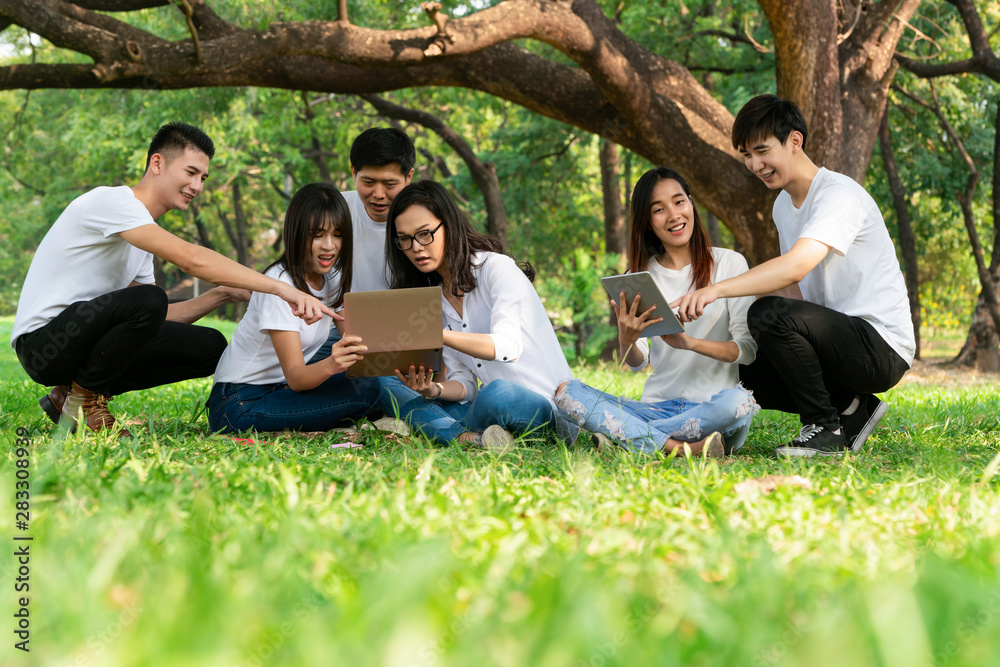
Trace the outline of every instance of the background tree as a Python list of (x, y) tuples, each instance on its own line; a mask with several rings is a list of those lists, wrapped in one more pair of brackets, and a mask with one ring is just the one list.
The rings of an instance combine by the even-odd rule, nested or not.
[[(146, 30), (136, 10), (168, 4), (165, 0), (0, 1), (0, 17), (92, 61), (86, 64), (70, 54), (52, 60), (0, 68), (0, 88), (78, 87), (167, 88), (249, 85), (344, 93), (369, 93), (422, 85), (457, 86), (483, 91), (592, 133), (602, 134), (654, 162), (670, 164), (686, 175), (701, 203), (725, 222), (750, 258), (757, 261), (776, 253), (775, 233), (768, 223), (771, 195), (747, 173), (729, 141), (732, 113), (693, 76), (689, 67), (656, 50), (673, 45), (672, 32), (679, 27), (696, 27), (694, 38), (716, 40), (755, 7), (749, 2), (706, 10), (715, 3), (692, 3), (696, 12), (684, 4), (607, 16), (596, 1), (508, 0), (475, 12), (465, 3), (447, 3), (444, 9), (465, 15), (448, 20), (443, 34), (437, 25), (413, 26), (416, 17), (407, 12), (381, 24), (400, 28), (380, 31), (353, 24), (366, 14), (348, 17), (345, 2), (335, 22), (323, 15), (326, 3), (298, 4), (278, 16), (248, 16), (245, 5), (194, 0), (183, 4), (192, 10), (173, 20), (171, 29)], [(771, 42), (778, 93), (798, 100), (813, 130), (809, 150), (819, 162), (860, 180), (865, 172), (894, 68), (893, 51), (919, 1), (891, 0), (864, 4), (803, 0), (792, 13), (779, 0), (760, 0), (770, 34), (759, 24), (760, 37), (733, 41)], [(651, 32), (649, 18), (658, 13), (661, 29)], [(514, 42), (528, 38), (531, 49)], [(701, 28), (698, 17), (712, 25)]]

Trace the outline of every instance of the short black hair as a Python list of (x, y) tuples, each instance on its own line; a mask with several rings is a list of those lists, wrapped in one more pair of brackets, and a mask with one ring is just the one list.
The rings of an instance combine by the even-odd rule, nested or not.
[(393, 164), (398, 164), (402, 175), (407, 177), (413, 169), (416, 161), (414, 144), (404, 132), (396, 128), (370, 128), (361, 133), (353, 142), (350, 153), (350, 162), (352, 169), (356, 172), (366, 167), (381, 167)]
[(742, 150), (753, 144), (774, 135), (783, 145), (792, 131), (799, 131), (803, 137), (802, 145), (804, 149), (808, 132), (804, 116), (796, 103), (788, 99), (784, 99), (772, 94), (764, 94), (753, 98), (743, 106), (737, 115), (732, 130), (732, 144), (738, 150)]
[(213, 141), (200, 129), (190, 124), (179, 121), (175, 121), (161, 126), (151, 141), (147, 154), (146, 168), (148, 169), (151, 158), (154, 154), (159, 153), (169, 160), (190, 147), (205, 153), (210, 159), (214, 157), (215, 149)]

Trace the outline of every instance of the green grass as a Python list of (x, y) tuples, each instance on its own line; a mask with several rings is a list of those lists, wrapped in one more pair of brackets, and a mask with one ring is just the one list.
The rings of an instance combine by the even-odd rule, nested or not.
[[(1000, 442), (1000, 402), (993, 382), (955, 388), (907, 383), (885, 395), (892, 408), (862, 454), (835, 461), (783, 461), (770, 457), (771, 446), (797, 432), (794, 417), (765, 411), (758, 417), (743, 455), (718, 462), (675, 460), (543, 443), (501, 455), (370, 437), (362, 450), (328, 449), (339, 438), (281, 435), (256, 448), (208, 435), (203, 405), (210, 382), (196, 381), (120, 397), (111, 404), (115, 413), (144, 421), (140, 437), (122, 443), (96, 436), (60, 437), (36, 407), (40, 389), (24, 377), (9, 346), (0, 347), (0, 426), (6, 454), (0, 458), (0, 537), (24, 534), (14, 528), (14, 428), (31, 430), (31, 654), (13, 650), (16, 565), (8, 555), (0, 560), (0, 616), (6, 620), (0, 663), (7, 665), (511, 665), (884, 665), (912, 667), (1000, 664), (1000, 480), (988, 470)], [(580, 378), (638, 396), (643, 377), (580, 368)], [(801, 476), (769, 493), (747, 489), (740, 483), (770, 475)], [(9, 336), (10, 318), (0, 321), (0, 338)]]

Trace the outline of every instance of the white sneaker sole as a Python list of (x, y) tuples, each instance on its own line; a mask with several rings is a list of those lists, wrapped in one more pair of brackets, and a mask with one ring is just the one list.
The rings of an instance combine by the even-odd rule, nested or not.
[(876, 398), (879, 402), (879, 405), (855, 438), (850, 447), (850, 451), (855, 452), (860, 450), (866, 440), (872, 433), (888, 410), (888, 404)]
[(833, 456), (839, 456), (843, 455), (844, 451), (830, 451), (797, 447), (789, 447), (779, 447), (775, 448), (775, 453), (780, 456), (791, 457)]

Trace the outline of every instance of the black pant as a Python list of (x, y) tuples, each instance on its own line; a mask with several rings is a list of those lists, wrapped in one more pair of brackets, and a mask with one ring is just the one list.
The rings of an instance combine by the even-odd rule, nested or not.
[(745, 387), (753, 391), (755, 399), (764, 408), (799, 414), (803, 424), (814, 424), (834, 430), (840, 427), (839, 412), (847, 408), (857, 394), (868, 394), (885, 391), (896, 385), (908, 368), (907, 364), (868, 322), (813, 303), (780, 297), (762, 297), (748, 309), (748, 329), (758, 345), (756, 360), (750, 365), (740, 367), (740, 377)]
[(212, 374), (227, 344), (225, 337), (215, 329), (166, 320), (167, 298), (163, 290), (151, 284), (127, 288), (106, 294), (89, 301), (75, 302), (45, 326), (17, 337), (15, 347), (19, 361), (31, 379), (45, 386), (68, 385), (74, 381), (85, 389), (111, 396)]

